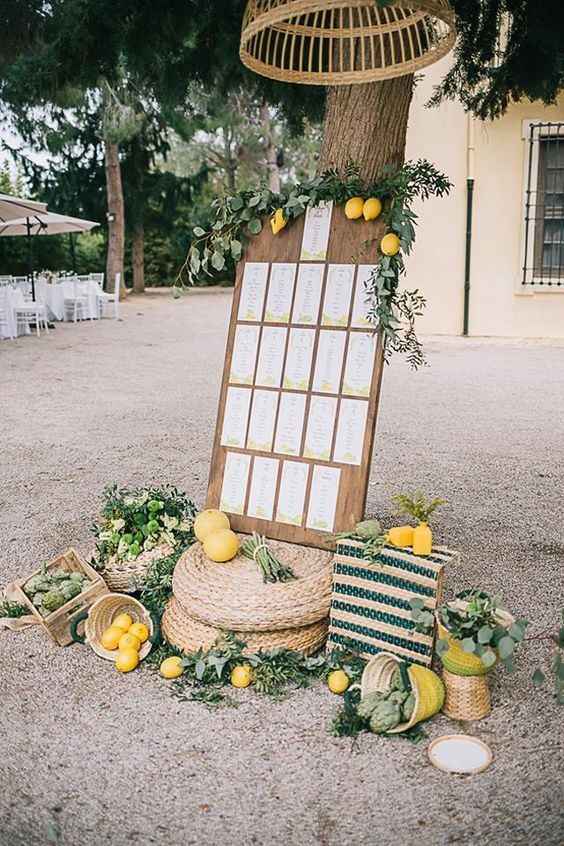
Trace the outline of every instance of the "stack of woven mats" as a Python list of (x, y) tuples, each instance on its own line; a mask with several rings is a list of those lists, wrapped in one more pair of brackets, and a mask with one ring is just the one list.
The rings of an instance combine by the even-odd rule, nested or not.
[(332, 567), (332, 553), (274, 540), (269, 542), (269, 547), (279, 560), (292, 569), (296, 579), (285, 583), (264, 583), (258, 565), (240, 554), (225, 564), (214, 563), (206, 557), (200, 543), (193, 544), (180, 558), (173, 576), (173, 597), (166, 608), (162, 621), (163, 634), (168, 641), (186, 652), (209, 648), (223, 631), (233, 632), (246, 643), (248, 653), (282, 647), (308, 654), (315, 652), (326, 641), (331, 597)]

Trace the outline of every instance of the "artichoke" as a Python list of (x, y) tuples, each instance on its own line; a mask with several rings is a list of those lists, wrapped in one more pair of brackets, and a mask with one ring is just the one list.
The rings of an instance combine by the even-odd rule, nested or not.
[(369, 519), (357, 523), (354, 531), (360, 538), (364, 539), (375, 538), (381, 536), (381, 527), (379, 521), (376, 519)]
[(415, 704), (415, 697), (413, 693), (410, 693), (407, 697), (402, 706), (402, 712), (403, 720), (407, 722), (411, 719), (414, 710)]
[(49, 612), (53, 612), (59, 609), (65, 602), (65, 598), (61, 591), (57, 590), (51, 590), (43, 595), (42, 607)]
[(404, 691), (405, 688), (399, 667), (397, 667), (394, 671), (391, 678), (390, 685), (390, 690)]
[(69, 579), (74, 582), (75, 580), (77, 583), (81, 583), (86, 580), (84, 576), (81, 573), (77, 572), (73, 572), (69, 575)]
[(378, 703), (384, 699), (385, 695), (379, 691), (373, 691), (361, 700), (357, 707), (357, 712), (359, 716), (365, 719), (370, 719), (371, 715)]
[(60, 590), (65, 599), (65, 601), (69, 601), (82, 592), (82, 584), (79, 584), (76, 580), (70, 581), (69, 579), (66, 583), (61, 586)]
[(379, 701), (372, 713), (370, 720), (370, 728), (373, 733), (384, 733), (393, 729), (401, 722), (401, 709), (398, 703), (387, 700)]
[(27, 582), (24, 587), (26, 594), (31, 595), (41, 591), (45, 591), (49, 589), (50, 585), (50, 582), (46, 576), (42, 574), (38, 574), (31, 577)]
[(395, 702), (401, 706), (405, 702), (408, 697), (408, 692), (401, 690), (395, 690), (390, 693), (388, 697), (388, 701)]
[(51, 579), (55, 582), (63, 582), (68, 580), (69, 576), (69, 571), (56, 571), (51, 574)]
[(33, 604), (36, 608), (40, 608), (42, 606), (44, 593), (38, 592), (36, 593), (35, 593), (32, 600)]

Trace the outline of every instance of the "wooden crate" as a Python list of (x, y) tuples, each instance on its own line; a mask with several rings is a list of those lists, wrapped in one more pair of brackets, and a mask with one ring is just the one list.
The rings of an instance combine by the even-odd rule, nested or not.
[(15, 591), (18, 595), (18, 601), (29, 609), (31, 613), (58, 645), (65, 646), (73, 642), (69, 627), (74, 617), (91, 606), (101, 596), (109, 592), (108, 588), (100, 574), (84, 561), (74, 549), (70, 548), (47, 563), (46, 570), (63, 569), (71, 572), (76, 571), (81, 572), (90, 580), (90, 585), (77, 596), (70, 600), (58, 609), (45, 617), (40, 614), (26, 594), (23, 587), (31, 577), (41, 573), (43, 568), (38, 569), (24, 579), (17, 581)]
[(394, 653), (408, 660), (429, 666), (432, 661), (434, 634), (427, 635), (416, 632), (411, 618), (409, 601), (413, 596), (423, 599), (428, 610), (434, 612), (441, 600), (444, 567), (458, 558), (458, 553), (442, 547), (434, 547), (431, 556), (417, 557), (408, 549), (385, 546), (381, 555), (381, 565), (365, 562), (362, 558), (363, 543), (351, 540), (338, 541), (333, 566), (333, 578), (328, 648), (340, 647), (353, 650), (368, 659), (382, 651)]

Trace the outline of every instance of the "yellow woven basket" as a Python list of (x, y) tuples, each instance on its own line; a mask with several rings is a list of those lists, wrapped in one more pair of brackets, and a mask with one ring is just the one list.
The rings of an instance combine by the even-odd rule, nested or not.
[[(490, 667), (486, 667), (478, 656), (467, 652), (463, 649), (460, 642), (452, 637), (437, 616), (439, 638), (448, 640), (449, 648), (441, 657), (443, 667), (452, 674), (460, 676), (481, 676), (486, 674), (495, 664)], [(512, 615), (505, 611), (498, 609), (495, 613), (496, 622), (505, 627), (511, 626), (514, 621)], [(462, 610), (468, 603), (462, 600), (457, 600), (450, 604)]]
[[(407, 670), (415, 700), (415, 706), (410, 720), (397, 726), (385, 733), (391, 734), (404, 732), (416, 724), (428, 719), (438, 713), (444, 705), (445, 691), (443, 683), (439, 676), (428, 668), (414, 664), (410, 664)], [(395, 669), (402, 663), (402, 659), (390, 653), (382, 652), (370, 660), (364, 670), (361, 681), (361, 695), (363, 699), (370, 693), (376, 691), (385, 692), (389, 690)]]

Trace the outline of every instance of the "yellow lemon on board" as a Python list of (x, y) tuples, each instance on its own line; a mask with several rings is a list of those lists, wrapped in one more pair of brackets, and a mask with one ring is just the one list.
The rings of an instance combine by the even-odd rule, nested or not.
[(166, 679), (171, 679), (178, 678), (184, 671), (181, 661), (183, 660), (177, 656), (173, 656), (163, 660), (159, 670), (162, 677)]
[(200, 542), (204, 542), (207, 536), (212, 533), (220, 530), (230, 528), (230, 523), (226, 514), (216, 509), (206, 509), (198, 514), (194, 523), (194, 533), (196, 537)]
[(141, 646), (141, 641), (135, 635), (130, 632), (125, 632), (119, 640), (118, 647), (119, 650), (133, 649), (138, 652)]
[(137, 650), (129, 648), (120, 650), (116, 656), (115, 665), (116, 669), (120, 672), (125, 673), (132, 671), (139, 665), (139, 655)]
[(382, 204), (379, 198), (368, 198), (364, 203), (362, 211), (363, 216), (366, 221), (370, 221), (376, 219), (380, 214), (382, 210)]
[(239, 540), (236, 534), (229, 529), (223, 529), (207, 536), (204, 542), (203, 547), (204, 552), (208, 558), (217, 563), (221, 563), (226, 562), (234, 558), (238, 551), (239, 547)]
[(287, 223), (287, 221), (281, 208), (279, 208), (275, 212), (270, 221), (271, 228), (274, 235), (275, 235), (285, 227)]
[(145, 624), (137, 622), (137, 623), (132, 624), (128, 632), (130, 635), (134, 635), (143, 644), (149, 637), (149, 629)]
[(343, 670), (334, 670), (327, 676), (327, 684), (332, 693), (341, 694), (345, 692), (349, 686), (350, 682), (349, 678)]
[(233, 687), (240, 688), (246, 688), (253, 682), (253, 675), (252, 668), (248, 665), (238, 665), (232, 670), (230, 680)]
[(387, 256), (394, 256), (399, 252), (400, 246), (400, 241), (398, 237), (395, 233), (387, 233), (382, 239), (380, 245), (380, 249), (383, 254)]
[(120, 628), (125, 632), (127, 632), (133, 623), (133, 619), (129, 614), (125, 613), (119, 613), (112, 622), (112, 626), (116, 626)]
[(357, 219), (361, 217), (363, 213), (364, 201), (361, 197), (354, 197), (349, 199), (345, 205), (345, 216), (349, 219)]
[(104, 648), (111, 651), (118, 649), (119, 640), (124, 634), (124, 630), (116, 626), (112, 625), (104, 631), (101, 637), (101, 643)]

